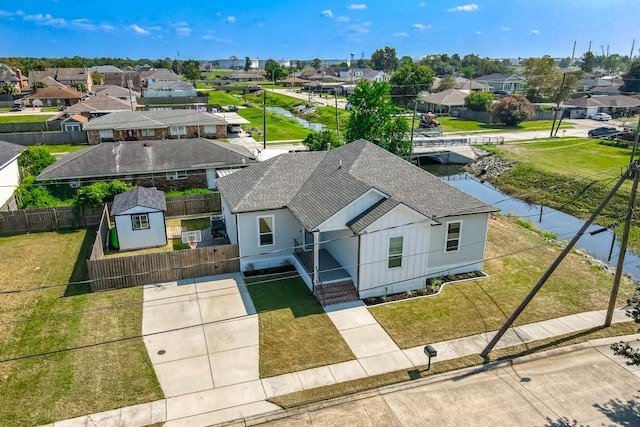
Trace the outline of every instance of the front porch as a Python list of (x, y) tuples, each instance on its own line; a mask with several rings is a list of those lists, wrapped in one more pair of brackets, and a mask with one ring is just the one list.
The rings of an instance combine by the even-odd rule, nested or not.
[[(326, 284), (351, 280), (353, 279), (351, 277), (333, 256), (325, 249), (321, 249), (318, 251), (319, 259), (319, 264), (318, 268), (319, 276), (319, 283)], [(294, 254), (311, 279), (313, 276), (313, 251), (296, 250)]]

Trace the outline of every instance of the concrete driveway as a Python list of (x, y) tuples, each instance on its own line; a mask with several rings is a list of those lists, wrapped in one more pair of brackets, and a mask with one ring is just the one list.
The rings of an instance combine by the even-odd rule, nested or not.
[(258, 319), (241, 275), (235, 274), (207, 277), (144, 287), (143, 324), (142, 330), (145, 344), (166, 399), (166, 426), (174, 426), (221, 422), (274, 410), (278, 407), (265, 401), (266, 397), (259, 375), (259, 345)]

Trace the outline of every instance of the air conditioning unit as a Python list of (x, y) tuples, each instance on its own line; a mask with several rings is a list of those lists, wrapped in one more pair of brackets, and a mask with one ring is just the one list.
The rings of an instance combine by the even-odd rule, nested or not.
[(75, 189), (80, 188), (81, 185), (79, 181), (70, 181), (69, 184), (70, 188)]

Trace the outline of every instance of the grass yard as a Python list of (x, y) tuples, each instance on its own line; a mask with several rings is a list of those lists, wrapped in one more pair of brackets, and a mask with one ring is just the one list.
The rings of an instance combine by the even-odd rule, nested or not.
[[(496, 216), (490, 223), (486, 255), (485, 271), (491, 277), (444, 286), (439, 296), (426, 298), (416, 298), (397, 303), (370, 307), (370, 311), (400, 347), (405, 348), (497, 330), (523, 299), (561, 250), (557, 245), (547, 242), (535, 232), (516, 225), (512, 217)], [(606, 309), (613, 278), (598, 268), (589, 266), (584, 257), (571, 253), (564, 261), (514, 324), (519, 325), (554, 318), (585, 311)], [(618, 303), (622, 306), (633, 293), (633, 285), (626, 279), (620, 289)], [(536, 249), (518, 252), (531, 247)]]
[(23, 123), (40, 122), (44, 122), (54, 116), (53, 114), (51, 115), (0, 115), (0, 123)]
[[(297, 123), (294, 119), (290, 119), (275, 113), (267, 112), (266, 127), (267, 125), (267, 142), (281, 140), (300, 140), (305, 138), (311, 131)], [(257, 141), (263, 141), (263, 135), (261, 134), (263, 126), (263, 112), (262, 108), (244, 108), (238, 110), (238, 114), (251, 122), (251, 127), (260, 130), (260, 134), (254, 131), (253, 138)]]
[(242, 96), (234, 96), (240, 94), (241, 95), (241, 91), (235, 94), (219, 90), (209, 91), (209, 105), (218, 104), (222, 106), (233, 105), (241, 105), (244, 103), (244, 99)]
[[(522, 122), (518, 127), (510, 127), (498, 124), (489, 124), (477, 121), (461, 119), (452, 117), (438, 117), (437, 120), (442, 124), (444, 132), (481, 132), (504, 131), (510, 131), (508, 132), (519, 131), (550, 130), (551, 129), (552, 121), (547, 120)], [(563, 122), (560, 128), (563, 129), (569, 129), (574, 127), (573, 125), (567, 122)]]
[(85, 149), (90, 147), (90, 145), (77, 145), (62, 144), (58, 145), (40, 145), (48, 151), (53, 154), (57, 154), (73, 152)]
[(271, 275), (253, 278), (245, 278), (247, 287), (259, 316), (260, 356), (260, 376), (263, 378), (355, 359), (351, 351), (325, 312), (299, 276), (288, 276), (274, 279)]
[[(93, 294), (88, 292), (88, 285), (70, 285), (47, 289), (0, 295), (0, 394), (2, 401), (0, 408), (0, 418), (2, 426), (40, 425), (82, 415), (155, 400), (163, 396), (142, 340), (138, 338), (107, 344), (99, 343), (137, 336), (141, 333), (142, 301), (142, 288), (131, 288)], [(85, 279), (86, 274), (84, 261), (91, 248), (93, 231), (75, 231), (62, 233), (39, 233), (0, 238), (0, 258), (3, 267), (0, 271), (0, 290), (18, 290)], [(47, 355), (30, 357), (41, 353), (51, 353)]]

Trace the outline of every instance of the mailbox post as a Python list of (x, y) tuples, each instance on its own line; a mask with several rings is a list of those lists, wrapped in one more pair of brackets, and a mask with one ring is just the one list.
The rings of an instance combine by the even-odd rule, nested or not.
[(437, 356), (437, 351), (432, 345), (428, 345), (424, 347), (424, 352), (428, 357), (428, 365), (426, 370), (428, 371), (430, 368), (431, 362), (431, 358)]

